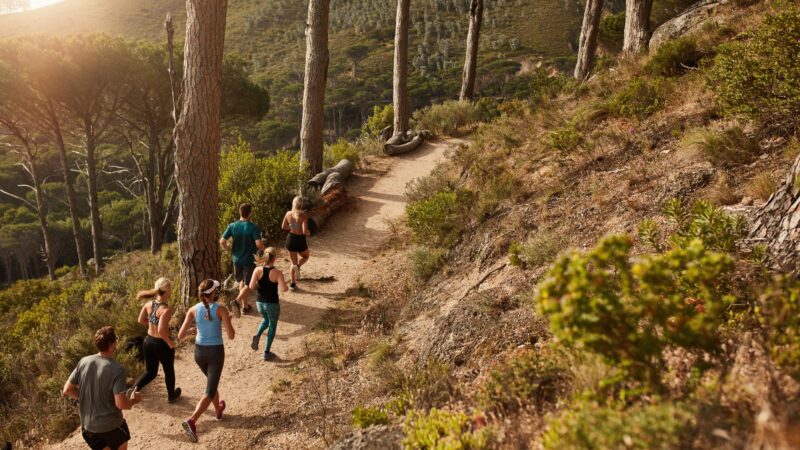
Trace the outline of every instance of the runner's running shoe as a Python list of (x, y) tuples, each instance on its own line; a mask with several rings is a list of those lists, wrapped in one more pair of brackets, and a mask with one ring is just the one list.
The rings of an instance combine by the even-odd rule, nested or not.
[(193, 442), (197, 442), (198, 440), (197, 436), (196, 431), (195, 421), (190, 418), (183, 422), (182, 421), (182, 426), (188, 438)]

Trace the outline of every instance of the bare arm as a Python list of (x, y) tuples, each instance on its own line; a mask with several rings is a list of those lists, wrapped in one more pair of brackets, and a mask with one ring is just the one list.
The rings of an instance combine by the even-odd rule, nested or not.
[(184, 339), (188, 334), (190, 327), (194, 321), (194, 308), (191, 308), (187, 313), (184, 321), (179, 331), (178, 339)]
[(79, 386), (71, 383), (68, 380), (63, 387), (62, 395), (77, 401), (79, 397)]
[(256, 241), (256, 245), (259, 250), (263, 251), (267, 248), (266, 247), (262, 239), (257, 239)]
[(131, 400), (127, 398), (124, 392), (115, 395), (114, 398), (115, 405), (118, 409), (123, 410), (130, 410), (133, 406), (141, 401), (142, 397), (140, 392), (136, 392)]
[(305, 236), (310, 236), (310, 231), (308, 225), (308, 216), (306, 215), (305, 214), (302, 223), (302, 231)]
[(228, 240), (224, 238), (220, 238), (219, 242), (222, 248), (227, 251), (230, 250)]
[(217, 312), (218, 316), (222, 322), (225, 327), (228, 338), (231, 340), (235, 339), (235, 331), (232, 325), (229, 314), (226, 308), (217, 308)]
[(138, 323), (147, 327), (148, 323), (148, 322), (146, 306), (147, 305), (143, 306), (140, 312), (138, 319)]
[(159, 320), (158, 331), (159, 336), (165, 341), (170, 348), (175, 349), (175, 343), (171, 340), (169, 332), (169, 322), (172, 316), (172, 308), (167, 308), (161, 316)]
[(288, 218), (288, 214), (285, 214), (282, 223), (281, 228), (285, 231), (290, 231), (289, 223)]
[(288, 291), (288, 286), (285, 280), (285, 278), (282, 272), (278, 270), (275, 270), (271, 271), (270, 276), (272, 276), (273, 272), (275, 274), (275, 278), (274, 282), (278, 283), (279, 291), (280, 292), (284, 293)]
[(249, 288), (249, 289), (253, 290), (257, 290), (258, 288), (258, 283), (261, 278), (263, 275), (263, 267), (259, 265), (254, 271), (250, 281)]

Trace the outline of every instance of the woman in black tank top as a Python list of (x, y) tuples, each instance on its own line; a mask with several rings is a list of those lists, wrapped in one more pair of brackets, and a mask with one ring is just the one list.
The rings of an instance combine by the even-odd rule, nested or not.
[(275, 248), (271, 247), (265, 250), (263, 255), (256, 258), (257, 266), (250, 280), (250, 289), (258, 292), (257, 308), (263, 319), (256, 333), (252, 338), (251, 346), (252, 350), (258, 350), (260, 336), (268, 329), (266, 346), (264, 354), (264, 360), (270, 360), (276, 356), (270, 351), (275, 336), (280, 313), (279, 292), (286, 292), (288, 288), (283, 273), (273, 266), (277, 252)]

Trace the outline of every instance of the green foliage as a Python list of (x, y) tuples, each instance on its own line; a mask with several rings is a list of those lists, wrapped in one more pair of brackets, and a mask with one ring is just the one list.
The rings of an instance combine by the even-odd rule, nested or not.
[(367, 428), (374, 425), (384, 425), (389, 423), (388, 413), (379, 407), (365, 407), (358, 406), (352, 411), (353, 421), (353, 425), (358, 428)]
[(416, 408), (426, 409), (434, 405), (442, 404), (451, 399), (454, 389), (450, 368), (447, 364), (431, 359), (406, 371), (397, 373), (390, 385), (391, 391), (410, 405)]
[(638, 449), (642, 450), (690, 448), (694, 418), (691, 406), (683, 403), (672, 403), (668, 402), (645, 405), (639, 404), (629, 407), (619, 404), (605, 406), (593, 401), (577, 400), (569, 408), (562, 411), (550, 420), (543, 441), (545, 450), (575, 449), (587, 450), (600, 449)]
[(723, 320), (724, 311), (735, 299), (725, 291), (724, 279), (732, 274), (733, 262), (728, 255), (709, 251), (698, 238), (663, 253), (648, 255), (632, 263), (630, 252), (633, 240), (626, 236), (610, 236), (601, 240), (597, 247), (584, 254), (573, 252), (558, 259), (538, 288), (537, 301), (540, 313), (548, 317), (552, 332), (566, 343), (576, 344), (602, 356), (609, 364), (619, 367), (631, 377), (659, 390), (661, 371), (664, 367), (663, 352), (667, 346), (677, 346), (692, 351), (717, 352), (718, 339), (717, 330)]
[(298, 155), (287, 151), (281, 151), (272, 156), (264, 158), (256, 158), (247, 143), (240, 139), (238, 144), (228, 148), (222, 154), (220, 160), (219, 195), (219, 223), (220, 235), (228, 223), (239, 219), (238, 206), (246, 201), (254, 205), (252, 219), (264, 232), (276, 233), (279, 231), (283, 214), (291, 207), (291, 201), (302, 181)]
[(405, 438), (403, 442), (406, 449), (445, 450), (470, 450), (489, 449), (491, 434), (489, 429), (485, 427), (478, 429), (472, 425), (470, 418), (463, 412), (453, 412), (434, 408), (427, 412), (410, 411), (404, 425)]
[(665, 42), (660, 46), (647, 63), (644, 68), (649, 74), (657, 76), (672, 77), (681, 75), (692, 67), (696, 67), (703, 55), (699, 49), (695, 38), (691, 37), (682, 37), (677, 39)]
[(610, 50), (617, 52), (622, 49), (624, 34), (625, 13), (622, 11), (615, 14), (609, 14), (602, 17), (599, 26), (598, 42)]
[(536, 351), (528, 349), (516, 352), (509, 358), (489, 373), (488, 379), (478, 388), (477, 399), (480, 406), (488, 411), (496, 411), (504, 413), (510, 413), (520, 409), (531, 408), (541, 410), (544, 405), (553, 402), (564, 388), (567, 381), (566, 369), (563, 362), (559, 360), (551, 349), (547, 348), (540, 351)]
[(582, 136), (573, 124), (566, 124), (547, 133), (546, 138), (551, 147), (562, 152), (574, 150), (582, 143)]
[(415, 202), (428, 199), (440, 192), (447, 191), (454, 191), (457, 187), (457, 181), (450, 167), (446, 165), (438, 165), (432, 170), (430, 174), (424, 177), (420, 177), (413, 180), (406, 185), (406, 196), (409, 202)]
[(408, 225), (412, 232), (415, 241), (421, 244), (431, 245), (446, 248), (452, 247), (460, 239), (462, 231), (466, 228), (465, 219), (474, 195), (468, 190), (457, 190), (455, 191), (442, 191), (437, 193), (430, 198), (409, 203), (406, 209)]
[(4, 289), (0, 290), (0, 316), (5, 316), (10, 313), (13, 317), (22, 311), (32, 308), (38, 300), (52, 294), (57, 294), (61, 289), (60, 285), (45, 279), (32, 279), (30, 280), (21, 280), (14, 283)]
[(390, 103), (384, 106), (376, 105), (373, 108), (373, 113), (366, 120), (362, 127), (362, 133), (368, 136), (372, 136), (373, 137), (378, 136), (383, 129), (393, 124), (393, 116), (394, 118), (393, 107)]
[(683, 146), (699, 149), (708, 160), (716, 166), (724, 167), (748, 163), (754, 159), (759, 149), (757, 142), (745, 134), (740, 127), (732, 127), (720, 132), (702, 129), (691, 131), (685, 135), (681, 142)]
[(665, 79), (661, 78), (656, 78), (651, 80), (639, 77), (636, 77), (629, 82), (627, 86), (615, 94), (610, 100), (608, 104), (609, 110), (614, 116), (643, 119), (663, 108), (666, 104), (669, 91), (669, 86)]
[(512, 242), (508, 249), (509, 261), (512, 265), (528, 268), (535, 268), (552, 260), (564, 247), (564, 243), (560, 236), (548, 231), (540, 231), (523, 243), (516, 242)]
[(791, 376), (800, 382), (800, 282), (788, 276), (781, 276), (776, 278), (761, 296), (755, 309), (755, 315), (765, 335), (771, 357), (777, 366), (787, 371)]
[(335, 143), (325, 146), (323, 157), (323, 163), (325, 168), (334, 166), (339, 162), (344, 159), (350, 160), (356, 168), (360, 167), (360, 152), (357, 146), (341, 138), (335, 142)]
[(726, 214), (721, 208), (717, 207), (706, 201), (698, 201), (689, 210), (677, 199), (670, 199), (665, 206), (663, 213), (678, 227), (670, 238), (672, 245), (676, 247), (683, 247), (689, 245), (696, 240), (701, 241), (706, 248), (727, 253), (737, 253), (739, 242), (746, 236), (748, 229), (746, 220), (742, 216)]
[(455, 135), (466, 130), (481, 120), (482, 112), (474, 103), (467, 101), (461, 101), (452, 100), (432, 105), (415, 111), (412, 117), (415, 128), (421, 130), (429, 130), (438, 136), (448, 136)]
[(724, 111), (730, 114), (739, 114), (760, 120), (764, 123), (795, 125), (800, 112), (800, 9), (792, 7), (775, 16), (767, 15), (764, 24), (750, 35), (748, 40), (726, 44), (719, 46), (714, 66), (709, 70), (707, 76), (709, 85), (717, 95), (717, 99)]
[(410, 253), (410, 257), (414, 274), (419, 280), (428, 280), (433, 274), (437, 272), (444, 263), (446, 258), (446, 252), (441, 249), (432, 249), (425, 247), (417, 247)]

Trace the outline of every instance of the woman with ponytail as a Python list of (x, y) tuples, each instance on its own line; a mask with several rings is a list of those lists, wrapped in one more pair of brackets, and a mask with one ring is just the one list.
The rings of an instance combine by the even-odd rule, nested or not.
[(168, 303), (172, 289), (170, 280), (162, 277), (155, 282), (154, 289), (141, 291), (136, 295), (139, 300), (152, 300), (145, 303), (140, 312), (138, 323), (148, 327), (147, 335), (143, 344), (143, 354), (145, 362), (146, 372), (139, 377), (135, 383), (136, 390), (140, 390), (148, 384), (157, 376), (159, 363), (163, 368), (169, 403), (175, 402), (181, 396), (181, 388), (175, 388), (174, 358), (175, 354), (175, 343), (170, 339), (169, 324), (173, 311)]
[(290, 272), (291, 280), (289, 287), (295, 289), (301, 266), (308, 261), (310, 254), (307, 244), (306, 238), (310, 233), (308, 223), (308, 217), (302, 207), (303, 202), (301, 196), (295, 196), (292, 202), (292, 209), (285, 214), (282, 224), (282, 229), (288, 232), (286, 243), (286, 247), (289, 253), (292, 264)]
[(258, 350), (259, 342), (261, 336), (268, 328), (266, 344), (263, 359), (267, 361), (276, 357), (271, 351), (271, 346), (275, 336), (280, 313), (279, 292), (286, 292), (288, 288), (283, 273), (274, 266), (277, 253), (276, 248), (270, 247), (264, 251), (263, 256), (256, 256), (257, 266), (252, 274), (249, 289), (258, 293), (257, 302), (257, 308), (262, 317), (262, 321), (256, 333), (252, 338), (251, 346), (252, 350)]
[(229, 339), (235, 339), (235, 333), (227, 309), (223, 307), (218, 307), (217, 300), (219, 296), (220, 285), (219, 281), (207, 279), (200, 283), (198, 290), (198, 295), (200, 302), (190, 309), (187, 314), (179, 333), (179, 339), (183, 339), (188, 334), (192, 323), (196, 324), (197, 332), (195, 343), (194, 359), (196, 363), (207, 378), (207, 383), (204, 395), (198, 403), (192, 416), (181, 424), (191, 442), (197, 442), (196, 422), (209, 405), (213, 403), (215, 410), (215, 420), (222, 420), (226, 402), (219, 400), (220, 395), (217, 388), (220, 380), (224, 363), (224, 348), (222, 336), (222, 328), (224, 324)]

